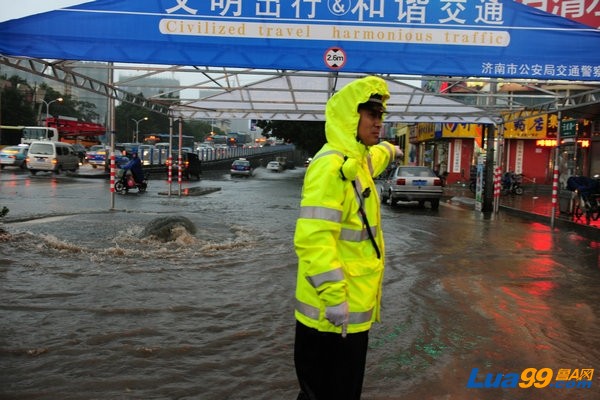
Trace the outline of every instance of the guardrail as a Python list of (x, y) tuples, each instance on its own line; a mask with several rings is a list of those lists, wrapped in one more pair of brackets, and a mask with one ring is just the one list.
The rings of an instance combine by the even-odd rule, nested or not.
[[(298, 162), (301, 157), (296, 150), (295, 145), (279, 145), (259, 148), (230, 148), (225, 151), (204, 151), (194, 152), (198, 157), (200, 164), (196, 166), (200, 171), (205, 170), (211, 170), (228, 169), (234, 160), (240, 158), (248, 158), (254, 167), (265, 166), (270, 161), (282, 156), (286, 157), (291, 162)], [(146, 163), (144, 163), (144, 170), (153, 174), (159, 174), (167, 172), (166, 158), (162, 154), (146, 155)], [(173, 162), (173, 174), (177, 174), (178, 154), (175, 152)], [(143, 155), (139, 155), (143, 162), (144, 160)]]
[[(204, 148), (193, 152), (201, 162), (209, 162), (231, 160), (239, 158), (247, 158), (270, 154), (294, 151), (295, 146), (291, 145), (272, 146), (251, 148), (236, 147), (222, 148)], [(168, 156), (166, 151), (161, 149), (140, 149), (138, 156), (145, 167), (152, 166), (162, 166), (166, 165)], [(174, 152), (173, 157), (174, 163), (178, 157), (178, 152)]]

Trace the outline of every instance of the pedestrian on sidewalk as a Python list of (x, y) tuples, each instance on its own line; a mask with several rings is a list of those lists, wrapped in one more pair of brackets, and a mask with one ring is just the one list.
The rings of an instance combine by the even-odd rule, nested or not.
[(387, 142), (378, 141), (389, 93), (386, 82), (379, 77), (369, 76), (352, 82), (331, 97), (327, 103), (325, 131), (327, 142), (313, 158), (306, 172), (302, 194), (300, 215), (297, 221), (294, 242), (299, 261), (297, 274), (295, 318), (296, 322), (294, 357), (296, 371), (301, 390), (297, 400), (359, 400), (361, 396), (368, 343), (368, 333), (372, 323), (379, 320), (385, 249), (381, 225), (380, 204), (373, 178), (381, 174), (400, 153), (400, 149)]

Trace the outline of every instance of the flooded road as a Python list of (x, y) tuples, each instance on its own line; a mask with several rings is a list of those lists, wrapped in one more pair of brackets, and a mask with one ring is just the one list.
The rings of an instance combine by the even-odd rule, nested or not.
[[(2, 227), (11, 234), (0, 245), (0, 399), (296, 399), (297, 387), (293, 365), (293, 309), (296, 260), (292, 240), (304, 169), (300, 168), (278, 174), (259, 169), (252, 179), (232, 179), (227, 175), (215, 174), (185, 185), (215, 189), (204, 196), (164, 197), (165, 182), (151, 181), (148, 194), (116, 196), (115, 211), (108, 211), (107, 182), (63, 177), (0, 177), (0, 203), (11, 210)], [(596, 370), (589, 388), (553, 389), (559, 371), (591, 369), (600, 366), (600, 243), (568, 232), (551, 232), (547, 226), (504, 216), (490, 220), (460, 205), (445, 202), (437, 212), (408, 205), (382, 209), (387, 261), (383, 299), (382, 322), (372, 328), (363, 396), (367, 400), (517, 400), (600, 399), (600, 383)], [(141, 236), (146, 226), (157, 218), (174, 215), (189, 218), (197, 228), (195, 235), (181, 230), (174, 241), (165, 242)], [(509, 379), (498, 374), (520, 373), (534, 367), (534, 381), (544, 388), (483, 388), (487, 373), (500, 380)]]

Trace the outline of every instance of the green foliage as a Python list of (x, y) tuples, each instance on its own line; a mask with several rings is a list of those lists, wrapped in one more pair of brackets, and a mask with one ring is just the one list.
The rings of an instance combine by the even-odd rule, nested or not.
[(222, 130), (216, 127), (213, 128), (209, 122), (205, 121), (198, 120), (196, 121), (184, 121), (184, 133), (195, 137), (197, 141), (201, 142), (205, 140), (206, 137), (210, 136), (211, 129), (217, 134), (223, 134)]
[[(32, 88), (25, 80), (15, 75), (8, 79), (2, 90), (1, 102), (1, 121), (3, 125), (38, 125), (39, 121), (45, 118), (46, 110), (47, 105), (40, 101), (37, 105), (34, 101), (36, 91), (39, 93), (44, 92), (44, 101), (48, 103), (52, 102), (49, 116), (61, 116), (74, 117), (81, 121), (95, 121), (98, 117), (95, 104), (88, 102), (73, 100), (70, 95), (63, 95), (43, 82), (37, 89)], [(63, 98), (62, 102), (54, 101), (59, 98)]]
[[(44, 100), (47, 104), (61, 97), (63, 100), (59, 102), (57, 101), (52, 103), (48, 114), (50, 117), (63, 116), (77, 118), (83, 121), (78, 114), (76, 107), (78, 102), (73, 100), (71, 95), (63, 95), (44, 83), (42, 83), (39, 88), (40, 91), (45, 91)], [(46, 109), (46, 104), (40, 102), (38, 112), (42, 119), (45, 119)]]
[[(141, 121), (137, 124), (139, 129), (139, 139), (142, 140), (145, 134), (154, 133), (169, 133), (169, 118), (161, 114), (152, 112), (135, 104), (127, 102), (123, 102), (115, 108), (116, 117), (115, 118), (116, 142), (132, 142), (135, 136), (136, 124), (134, 121)], [(130, 100), (134, 102), (141, 102), (145, 97), (140, 93)], [(174, 132), (177, 130), (177, 126), (173, 126)], [(149, 120), (142, 120), (147, 117)]]
[[(1, 79), (6, 81), (2, 88), (0, 109), (1, 113), (0, 118), (2, 125), (36, 125), (45, 118), (47, 105), (42, 102), (34, 103), (34, 97), (36, 90), (23, 79), (15, 75), (9, 78), (2, 75)], [(136, 127), (134, 120), (138, 121), (140, 139), (147, 133), (169, 133), (169, 118), (164, 115), (150, 111), (133, 103), (139, 103), (145, 98), (141, 93), (129, 99), (132, 103), (124, 102), (116, 107), (116, 142), (129, 142), (133, 140)], [(45, 83), (41, 83), (37, 88), (38, 94), (44, 92), (43, 99), (47, 104), (51, 102), (49, 116), (62, 116), (76, 118), (80, 121), (94, 122), (98, 121), (99, 115), (96, 109), (96, 105), (90, 102), (74, 100), (71, 95), (60, 93)], [(194, 136), (197, 141), (202, 141), (211, 133), (211, 124), (206, 121), (183, 121), (183, 134)], [(173, 93), (160, 95), (160, 102), (176, 103), (180, 101)], [(179, 129), (178, 120), (173, 120), (173, 133), (178, 135)], [(215, 133), (223, 133), (220, 129), (214, 128)], [(62, 97), (63, 101), (53, 101)]]
[(84, 101), (75, 101), (74, 103), (78, 116), (79, 121), (96, 121), (99, 119), (99, 115), (96, 111), (96, 105), (90, 102)]
[(1, 102), (0, 109), (2, 113), (0, 117), (2, 125), (36, 125), (36, 118), (32, 103), (33, 97), (33, 91), (26, 81), (15, 75), (7, 80), (8, 83), (1, 89)]
[(325, 123), (320, 121), (279, 121), (259, 120), (257, 126), (263, 129), (263, 136), (270, 137), (276, 137), (290, 143), (294, 143), (298, 147), (310, 154), (315, 154), (323, 145), (326, 141), (325, 134)]
[[(163, 114), (155, 113), (135, 104), (124, 102), (116, 107), (116, 138), (117, 142), (132, 142), (136, 127), (135, 121), (140, 121), (138, 124), (139, 130), (139, 139), (142, 140), (145, 134), (158, 133), (169, 133), (169, 118)], [(210, 135), (211, 129), (211, 124), (206, 121), (185, 121), (184, 119), (182, 129), (184, 135), (194, 136), (200, 142)], [(179, 120), (175, 119), (172, 127), (174, 136), (179, 133)], [(144, 98), (143, 94), (139, 93), (134, 99), (130, 99), (135, 103), (141, 102)], [(141, 121), (145, 116), (149, 119)], [(215, 131), (221, 131), (215, 128)]]

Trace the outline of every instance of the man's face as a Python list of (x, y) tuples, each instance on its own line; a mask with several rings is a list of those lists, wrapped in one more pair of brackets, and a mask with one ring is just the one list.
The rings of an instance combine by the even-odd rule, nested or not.
[(360, 140), (364, 145), (369, 146), (376, 145), (379, 141), (379, 135), (381, 130), (383, 115), (380, 111), (369, 109), (360, 109), (359, 112), (360, 116), (357, 135)]

